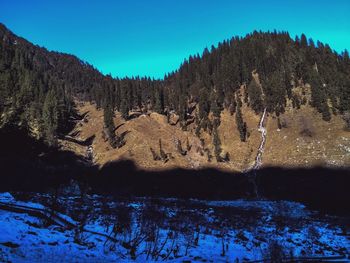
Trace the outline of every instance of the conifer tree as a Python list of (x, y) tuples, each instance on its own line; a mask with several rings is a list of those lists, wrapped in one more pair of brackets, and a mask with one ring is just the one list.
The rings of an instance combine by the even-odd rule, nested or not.
[(218, 131), (218, 127), (215, 125), (214, 124), (213, 131), (213, 139), (214, 151), (215, 157), (218, 163), (222, 161), (221, 154), (222, 151), (221, 146), (221, 142)]
[(240, 136), (240, 140), (243, 142), (247, 141), (246, 140), (246, 136), (247, 130), (246, 124), (243, 120), (241, 109), (241, 106), (242, 104), (239, 97), (238, 99), (236, 113), (236, 122), (237, 128), (239, 132)]
[(181, 94), (179, 95), (178, 110), (180, 124), (183, 130), (186, 130), (186, 126), (187, 110), (187, 105), (186, 96), (183, 94)]
[(117, 146), (115, 132), (115, 127), (113, 119), (114, 115), (114, 113), (110, 104), (108, 103), (107, 102), (104, 108), (104, 125), (110, 145), (114, 148), (118, 147)]
[(162, 159), (165, 163), (166, 162), (169, 160), (168, 154), (166, 154), (162, 147), (162, 142), (160, 138), (159, 141), (159, 149), (161, 161)]
[(278, 115), (284, 112), (286, 103), (286, 91), (285, 84), (284, 80), (280, 71), (276, 71), (272, 73), (271, 73), (270, 77), (263, 83), (264, 92), (265, 96), (265, 107), (266, 105), (268, 111), (271, 112), (275, 112), (277, 116)]
[(155, 112), (160, 113), (158, 114), (163, 114), (164, 112), (164, 98), (162, 90), (158, 90), (157, 88), (155, 96), (155, 104), (154, 108)]
[(209, 97), (207, 92), (205, 88), (201, 90), (199, 97), (199, 119), (201, 120), (207, 118), (208, 114), (209, 114), (210, 106), (208, 102), (209, 101)]
[(43, 107), (42, 122), (42, 126), (44, 137), (47, 143), (51, 146), (55, 146), (57, 144), (57, 140), (58, 118), (58, 105), (55, 91), (53, 89), (49, 91), (48, 91), (47, 95), (46, 95)]
[(249, 98), (250, 100), (250, 105), (255, 112), (256, 113), (258, 113), (262, 111), (263, 109), (263, 104), (261, 88), (258, 85), (254, 79), (253, 79), (248, 86), (248, 90), (247, 88)]
[(121, 115), (124, 120), (128, 120), (129, 116), (129, 109), (128, 104), (126, 99), (122, 99), (121, 102), (120, 109)]
[(212, 100), (211, 106), (211, 110), (213, 114), (214, 117), (216, 118), (220, 118), (221, 111), (217, 101), (215, 100), (216, 99)]
[(348, 79), (345, 79), (340, 89), (340, 106), (339, 104), (340, 110), (341, 112), (345, 112), (350, 111), (350, 78), (346, 78)]
[(325, 85), (322, 81), (318, 73), (313, 69), (310, 71), (310, 75), (311, 95), (312, 104), (322, 115), (323, 120), (328, 121), (331, 119), (331, 115), (329, 109), (329, 107), (327, 101), (327, 95), (325, 89)]
[(300, 44), (302, 48), (303, 48), (307, 47), (308, 43), (307, 38), (304, 33), (303, 35), (302, 33), (300, 40)]

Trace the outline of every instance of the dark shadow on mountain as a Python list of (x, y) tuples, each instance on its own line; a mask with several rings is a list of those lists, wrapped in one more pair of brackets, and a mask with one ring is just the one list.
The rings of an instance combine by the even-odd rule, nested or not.
[(91, 111), (87, 111), (83, 113), (79, 115), (80, 114), (76, 114), (75, 117), (76, 120), (83, 120), (90, 112)]
[(89, 137), (84, 140), (79, 140), (70, 136), (66, 136), (65, 135), (64, 140), (72, 142), (82, 146), (87, 146), (91, 145), (94, 139), (95, 139), (95, 135), (93, 135)]
[(125, 194), (143, 196), (168, 197), (211, 199), (229, 199), (249, 196), (249, 193), (252, 192), (252, 187), (243, 174), (233, 174), (227, 173), (213, 169), (193, 170), (181, 169), (175, 169), (163, 171), (146, 171), (137, 169), (132, 161), (125, 161), (113, 162), (109, 163), (103, 167), (95, 178), (91, 178), (91, 184), (100, 190), (112, 193)]
[(123, 123), (119, 124), (119, 125), (115, 127), (114, 132), (115, 132), (121, 127), (125, 125), (125, 123)]
[(125, 140), (126, 135), (130, 133), (130, 131), (128, 130), (123, 132), (118, 136), (118, 140), (121, 142), (124, 142)]
[(270, 167), (262, 169), (258, 172), (258, 182), (260, 193), (264, 198), (281, 200), (279, 199), (290, 200), (304, 203), (318, 210), (322, 210), (326, 212), (350, 214), (350, 169), (335, 169), (320, 167), (316, 167), (308, 169), (286, 169), (278, 167)]
[[(231, 173), (213, 169), (190, 170), (186, 169), (174, 169), (163, 171), (147, 171), (137, 169), (133, 162), (127, 160), (108, 163), (100, 169), (92, 165), (85, 159), (70, 152), (50, 147), (39, 141), (27, 135), (27, 131), (10, 126), (0, 129), (0, 191), (42, 191), (62, 185), (68, 184), (72, 179), (88, 185), (93, 193), (98, 193), (129, 196), (174, 197), (187, 199), (194, 198), (212, 200), (228, 200), (244, 198), (254, 198), (254, 184), (245, 173)], [(272, 200), (287, 200), (301, 202), (315, 209), (330, 213), (345, 214), (350, 214), (350, 169), (313, 168), (309, 169), (287, 169), (272, 167), (262, 169), (257, 172), (257, 184), (260, 197)]]
[(69, 151), (62, 151), (54, 147), (48, 147), (44, 142), (35, 139), (28, 135), (28, 131), (19, 128), (18, 126), (12, 125), (0, 129), (0, 191), (45, 191), (46, 189), (67, 183), (72, 179), (79, 179), (84, 174), (88, 174), (96, 170), (85, 159), (80, 157)]
[[(192, 198), (215, 200), (229, 200), (243, 198), (254, 198), (254, 184), (245, 173), (231, 173), (213, 169), (190, 170), (184, 169), (175, 169), (163, 171), (150, 171), (138, 170), (132, 161), (119, 161), (106, 164), (95, 176), (89, 178), (90, 185), (97, 191), (121, 195), (165, 197)], [(275, 167), (261, 169), (257, 173), (257, 182), (259, 197), (271, 200), (287, 200), (301, 202), (315, 209), (326, 212), (350, 214), (350, 169), (334, 169), (319, 167), (307, 169), (287, 169)]]

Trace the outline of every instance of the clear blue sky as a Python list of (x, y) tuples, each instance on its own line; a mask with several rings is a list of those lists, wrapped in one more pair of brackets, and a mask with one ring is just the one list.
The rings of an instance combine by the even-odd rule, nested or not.
[(25, 38), (34, 43), (49, 49), (73, 54), (95, 66), (103, 73), (121, 77), (125, 76), (144, 75), (160, 78), (166, 73), (176, 69), (185, 58), (192, 54), (201, 53), (204, 48), (235, 35), (244, 35), (254, 30), (287, 30), (293, 37), (304, 32), (307, 36), (326, 43), (339, 52), (345, 49), (350, 49), (350, 0), (252, 0), (246, 1), (228, 0), (110, 0), (0, 0), (0, 20), (16, 34)]

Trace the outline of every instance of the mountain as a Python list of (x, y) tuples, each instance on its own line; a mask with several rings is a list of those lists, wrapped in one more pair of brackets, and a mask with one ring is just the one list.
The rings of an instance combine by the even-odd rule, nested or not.
[(350, 135), (347, 131), (350, 127), (350, 61), (348, 51), (338, 54), (327, 45), (320, 42), (315, 43), (304, 35), (293, 40), (287, 32), (254, 32), (243, 37), (235, 37), (203, 51), (201, 55), (190, 56), (175, 72), (167, 74), (163, 81), (137, 77), (120, 79), (103, 75), (92, 66), (72, 55), (48, 51), (17, 36), (0, 23), (0, 127), (14, 125), (19, 129), (23, 129), (34, 138), (44, 141), (47, 145), (71, 151), (101, 166), (113, 160), (132, 159), (138, 167), (152, 170), (178, 167), (189, 168), (211, 167), (243, 171), (260, 165), (258, 158), (262, 158), (262, 166), (310, 166), (321, 165), (350, 166)]

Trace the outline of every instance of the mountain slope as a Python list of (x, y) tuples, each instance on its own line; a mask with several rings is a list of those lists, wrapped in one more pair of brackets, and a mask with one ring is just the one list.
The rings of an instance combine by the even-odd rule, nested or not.
[[(349, 149), (349, 133), (345, 130), (350, 127), (350, 59), (347, 51), (337, 55), (329, 46), (319, 42), (315, 43), (304, 35), (294, 40), (285, 32), (254, 32), (243, 38), (235, 37), (204, 51), (202, 55), (189, 56), (176, 72), (168, 74), (164, 80), (153, 80), (149, 78), (133, 78), (115, 79), (110, 76), (104, 76), (88, 64), (71, 55), (48, 51), (16, 36), (0, 23), (0, 98), (1, 128), (11, 123), (25, 129), (33, 136), (43, 140), (49, 145), (71, 150), (82, 156), (86, 156), (100, 166), (110, 161), (130, 158), (140, 167), (150, 169), (181, 167), (191, 168), (212, 167), (241, 171), (253, 168), (261, 138), (258, 126), (262, 112), (266, 109), (268, 114), (264, 125), (267, 130), (267, 138), (263, 156), (263, 165), (292, 166), (329, 165), (349, 166)], [(78, 116), (86, 114), (83, 120)]]
[[(223, 152), (228, 152), (230, 157), (228, 161), (222, 162), (216, 162), (214, 155), (213, 137), (204, 131), (201, 136), (205, 145), (195, 134), (195, 126), (189, 127), (187, 131), (183, 131), (179, 124), (175, 125), (168, 124), (165, 116), (155, 113), (146, 114), (125, 122), (118, 112), (114, 120), (117, 134), (125, 133), (125, 146), (114, 150), (103, 136), (103, 110), (96, 110), (96, 106), (89, 103), (79, 103), (78, 111), (86, 117), (79, 122), (71, 133), (76, 140), (83, 141), (94, 136), (91, 146), (94, 163), (101, 166), (111, 161), (128, 159), (134, 161), (138, 168), (154, 170), (161, 169), (168, 169), (178, 167), (196, 169), (208, 167), (213, 167), (233, 171), (244, 171), (253, 167), (258, 148), (261, 140), (261, 135), (258, 129), (260, 117), (246, 106), (243, 107), (244, 117), (247, 121), (248, 131), (250, 135), (246, 142), (241, 142), (235, 121), (235, 115), (232, 115), (226, 110), (221, 113), (221, 123), (218, 129), (221, 140), (221, 147)], [(309, 106), (303, 106), (298, 110), (291, 108), (287, 109), (285, 113), (280, 115), (284, 127), (279, 130), (277, 118), (271, 114), (267, 116), (265, 124), (267, 132), (265, 149), (262, 156), (262, 166), (305, 167), (321, 166), (336, 167), (350, 167), (350, 137), (349, 132), (345, 131), (342, 118), (335, 115), (329, 123), (322, 120), (322, 115)], [(83, 146), (67, 140), (60, 140), (63, 149), (71, 150), (83, 156), (87, 156), (88, 145)], [(159, 153), (159, 139), (161, 139), (163, 149), (165, 153), (171, 153), (171, 158), (166, 161), (153, 159), (151, 148)], [(184, 156), (176, 146), (179, 139), (184, 151), (188, 152)], [(209, 162), (205, 148), (209, 151), (212, 157)], [(190, 145), (190, 150), (188, 151), (186, 145), (187, 139)]]

